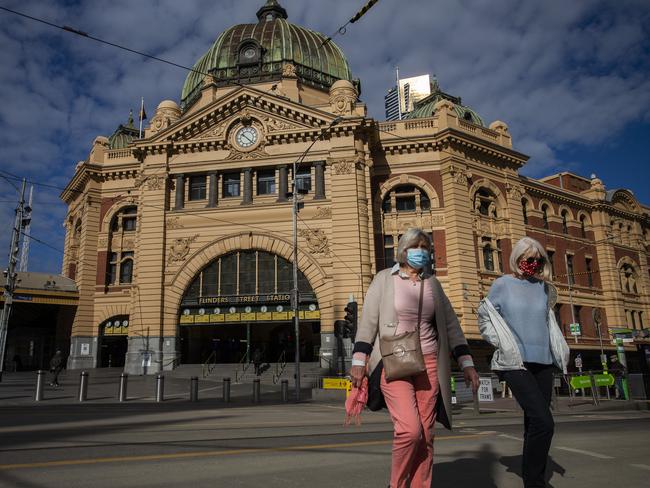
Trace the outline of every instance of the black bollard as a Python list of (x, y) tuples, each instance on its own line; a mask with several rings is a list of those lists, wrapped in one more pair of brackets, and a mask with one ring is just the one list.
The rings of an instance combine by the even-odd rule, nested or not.
[(89, 377), (88, 372), (84, 371), (80, 372), (80, 377), (78, 393), (78, 401), (83, 402), (87, 400), (87, 395), (88, 381)]
[(289, 384), (288, 380), (284, 379), (281, 382), (281, 398), (283, 403), (288, 403), (289, 399), (288, 382)]
[(198, 400), (198, 378), (197, 376), (193, 376), (190, 380), (190, 401), (193, 402), (197, 402)]
[(164, 401), (164, 376), (161, 374), (157, 374), (156, 377), (156, 402), (160, 402)]
[(223, 380), (223, 400), (226, 404), (230, 402), (230, 396), (231, 378), (229, 377), (224, 377)]
[(42, 401), (43, 399), (44, 383), (46, 372), (43, 370), (38, 370), (37, 373), (37, 379), (35, 395), (35, 401)]
[(118, 396), (119, 402), (123, 402), (127, 400), (127, 392), (128, 378), (128, 374), (124, 373), (123, 372), (120, 376), (119, 392)]
[(258, 378), (259, 379), (254, 379), (253, 384), (253, 402), (256, 403), (260, 403), (260, 379)]

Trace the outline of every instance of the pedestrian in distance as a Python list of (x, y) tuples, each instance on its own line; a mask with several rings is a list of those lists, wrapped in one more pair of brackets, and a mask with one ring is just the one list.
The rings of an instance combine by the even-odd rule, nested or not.
[(260, 368), (262, 361), (262, 352), (259, 347), (256, 347), (252, 355), (252, 362), (254, 366), (255, 375), (260, 377), (261, 371), (260, 373)]
[(62, 351), (58, 348), (50, 361), (50, 371), (53, 376), (49, 386), (59, 387), (58, 378), (60, 373), (64, 366)]
[(551, 268), (546, 252), (538, 241), (525, 236), (515, 244), (509, 259), (511, 274), (497, 278), (492, 285), (487, 298), (481, 301), (478, 312), (479, 328), (484, 339), (496, 348), (490, 365), (501, 381), (505, 381), (524, 412), (524, 438), (522, 462), (522, 476), (525, 488), (547, 487), (545, 475), (548, 455), (554, 431), (554, 423), (550, 408), (555, 366), (566, 374), (569, 357), (569, 348), (557, 323), (553, 309), (556, 293), (549, 283)]
[(625, 376), (626, 372), (626, 368), (622, 363), (618, 361), (618, 355), (610, 355), (610, 363), (608, 370), (615, 378), (615, 398), (625, 398), (625, 394), (623, 384), (623, 380)]
[[(372, 411), (387, 406), (394, 425), (390, 482), (389, 488), (430, 488), (432, 480), (434, 427), (436, 420), (451, 429), (451, 389), (450, 350), (463, 370), (467, 386), (471, 385), (474, 391), (478, 390), (479, 381), (467, 343), (456, 315), (438, 280), (432, 275), (431, 256), (432, 241), (429, 235), (420, 229), (413, 228), (407, 230), (398, 242), (397, 263), (391, 268), (380, 271), (372, 281), (365, 297), (355, 342), (350, 376), (354, 387), (360, 388), (368, 374), (368, 406)], [(418, 352), (423, 361), (421, 372), (403, 377), (392, 376), (388, 379), (384, 365), (390, 365), (383, 338), (399, 337), (411, 331), (419, 331), (419, 337), (415, 336), (415, 343), (419, 345)]]

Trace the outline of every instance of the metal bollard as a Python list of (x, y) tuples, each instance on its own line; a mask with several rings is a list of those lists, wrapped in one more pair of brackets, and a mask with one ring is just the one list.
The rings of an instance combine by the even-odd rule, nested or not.
[(78, 393), (78, 401), (83, 402), (87, 400), (88, 376), (89, 378), (88, 372), (83, 371), (80, 373), (80, 377)]
[(123, 402), (127, 400), (127, 392), (128, 378), (128, 374), (124, 373), (123, 372), (120, 376), (119, 392), (118, 396), (119, 402)]
[(256, 403), (260, 403), (260, 379), (254, 379), (253, 384), (253, 402)]
[(229, 377), (224, 377), (223, 380), (223, 400), (226, 404), (230, 402), (230, 396), (231, 378)]
[(190, 401), (193, 402), (197, 402), (198, 400), (198, 376), (194, 376), (190, 378)]
[(289, 399), (288, 382), (289, 384), (288, 380), (284, 379), (281, 382), (281, 394), (282, 402), (284, 403), (288, 403)]
[(157, 374), (156, 377), (156, 402), (160, 402), (164, 401), (164, 376), (161, 374)]
[(35, 401), (43, 401), (44, 381), (46, 374), (47, 373), (43, 370), (38, 370), (37, 373), (37, 379), (35, 395)]
[(480, 408), (478, 396), (478, 390), (477, 392), (473, 392), (473, 413), (476, 417), (480, 415)]

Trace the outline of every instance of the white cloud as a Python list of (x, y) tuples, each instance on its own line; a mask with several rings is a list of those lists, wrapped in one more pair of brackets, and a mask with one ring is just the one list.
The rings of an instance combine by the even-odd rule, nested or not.
[[(558, 149), (572, 145), (596, 145), (615, 137), (631, 124), (650, 120), (650, 31), (650, 11), (646, 0), (623, 0), (613, 3), (602, 0), (525, 2), (514, 0), (382, 0), (334, 41), (345, 51), (354, 75), (362, 79), (363, 97), (375, 119), (383, 119), (383, 96), (394, 81), (394, 66), (399, 65), (402, 75), (437, 74), (441, 87), (477, 110), (487, 122), (498, 119), (508, 122), (516, 148), (532, 157), (525, 172), (536, 175), (568, 167), (581, 169), (579, 163), (558, 160)], [(85, 157), (95, 135), (110, 135), (117, 125), (126, 121), (130, 107), (136, 112), (143, 95), (150, 118), (161, 99), (179, 99), (186, 71), (0, 12), (0, 86), (4, 97), (0, 110), (0, 168), (64, 186), (77, 161)], [(264, 0), (229, 1), (187, 0), (80, 2), (22, 0), (3, 3), (10, 8), (86, 31), (91, 34), (190, 67), (228, 26), (256, 21), (255, 13)], [(346, 22), (364, 1), (334, 0), (280, 0), (293, 22), (330, 35)], [(48, 242), (63, 247), (62, 219), (66, 208), (44, 204), (36, 209), (34, 234), (47, 237)], [(33, 263), (49, 270), (59, 270), (59, 257), (53, 252), (36, 252)], [(0, 232), (11, 219), (11, 206), (0, 206)], [(39, 189), (37, 194), (43, 201), (56, 199), (58, 191)], [(2, 195), (11, 195), (6, 184), (0, 181)], [(601, 173), (598, 167), (585, 169)]]

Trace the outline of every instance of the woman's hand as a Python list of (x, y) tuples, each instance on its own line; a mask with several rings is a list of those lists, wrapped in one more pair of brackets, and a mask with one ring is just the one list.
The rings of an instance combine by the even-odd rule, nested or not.
[(479, 376), (475, 368), (470, 366), (463, 369), (465, 383), (467, 387), (471, 387), (473, 393), (476, 393), (478, 390), (480, 382), (479, 380)]
[(366, 370), (365, 366), (356, 365), (358, 366), (352, 366), (350, 370), (350, 375), (353, 387), (358, 387), (360, 386), (365, 375), (366, 374)]

